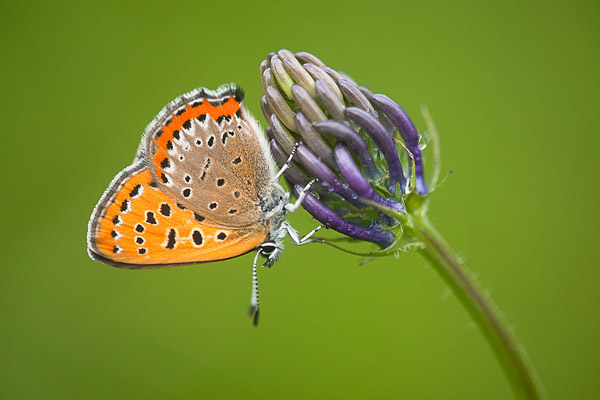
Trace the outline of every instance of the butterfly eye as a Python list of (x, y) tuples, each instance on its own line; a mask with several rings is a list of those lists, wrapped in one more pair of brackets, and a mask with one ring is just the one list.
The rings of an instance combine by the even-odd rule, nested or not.
[(268, 257), (270, 255), (276, 250), (276, 246), (274, 244), (270, 243), (265, 243), (260, 246), (260, 253), (264, 256)]

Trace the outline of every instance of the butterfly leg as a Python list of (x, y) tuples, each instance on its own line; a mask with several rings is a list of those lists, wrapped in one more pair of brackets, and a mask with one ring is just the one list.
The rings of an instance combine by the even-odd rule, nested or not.
[(285, 205), (285, 209), (289, 212), (293, 212), (297, 210), (300, 206), (311, 186), (316, 182), (317, 182), (317, 179), (312, 179), (302, 190), (299, 195), (296, 201), (292, 204), (287, 204)]
[(283, 174), (290, 166), (292, 160), (300, 143), (296, 142), (290, 153), (289, 157), (281, 168), (276, 175), (274, 179), (274, 183), (275, 181), (276, 183)]
[(307, 244), (312, 242), (309, 240), (314, 234), (324, 227), (322, 224), (318, 226), (306, 235), (304, 237), (300, 238), (297, 231), (291, 227), (290, 223), (286, 223), (285, 226), (288, 234), (294, 245), (302, 245)]

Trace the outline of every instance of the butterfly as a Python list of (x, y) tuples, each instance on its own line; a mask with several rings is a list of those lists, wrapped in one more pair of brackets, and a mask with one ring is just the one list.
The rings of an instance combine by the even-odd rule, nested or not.
[(229, 83), (213, 91), (202, 87), (180, 96), (165, 106), (146, 128), (133, 163), (115, 176), (95, 207), (88, 225), (87, 250), (92, 259), (115, 267), (129, 269), (145, 269), (204, 263), (233, 258), (257, 249), (253, 265), (253, 285), (250, 314), (256, 325), (258, 318), (258, 289), (256, 269), (258, 255), (266, 257), (265, 266), (272, 266), (283, 251), (283, 238), (289, 234), (295, 244), (303, 242), (284, 217), (300, 205), (302, 194), (294, 204), (289, 204), (289, 195), (277, 182), (279, 176), (269, 150), (268, 143), (257, 122), (243, 104), (244, 94), (241, 88)]

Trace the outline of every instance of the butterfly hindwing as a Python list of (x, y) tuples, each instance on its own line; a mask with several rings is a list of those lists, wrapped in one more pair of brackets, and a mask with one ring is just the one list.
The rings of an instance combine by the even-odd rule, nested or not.
[(233, 86), (227, 86), (214, 92), (207, 92), (201, 89), (181, 96), (167, 106), (148, 127), (145, 136), (148, 166), (157, 181), (165, 191), (187, 207), (203, 214), (208, 214), (215, 223), (231, 227), (243, 227), (256, 225), (261, 220), (262, 214), (260, 199), (266, 198), (273, 175), (272, 164), (265, 151), (266, 145), (256, 122), (242, 105), (243, 93)]
[(146, 161), (142, 159), (118, 174), (98, 203), (90, 221), (88, 232), (88, 250), (92, 258), (117, 267), (126, 268), (156, 268), (174, 265), (191, 264), (220, 260), (237, 256), (252, 250), (265, 240), (267, 235), (266, 228), (259, 224), (242, 228), (234, 228), (221, 225), (179, 203), (163, 191), (153, 178)]

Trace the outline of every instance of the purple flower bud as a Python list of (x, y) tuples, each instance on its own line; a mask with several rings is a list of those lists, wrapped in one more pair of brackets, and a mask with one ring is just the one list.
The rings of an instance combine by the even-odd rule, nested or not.
[(324, 81), (320, 79), (316, 81), (315, 86), (316, 92), (318, 97), (334, 120), (341, 123), (345, 120), (344, 110), (345, 106), (342, 101), (338, 98), (336, 94)]
[(323, 139), (313, 128), (312, 124), (304, 115), (302, 111), (298, 111), (296, 114), (295, 119), (298, 130), (305, 144), (324, 162), (332, 169), (336, 169), (336, 165), (334, 159), (333, 152), (329, 145)]
[(398, 203), (393, 203), (385, 200), (375, 192), (360, 170), (355, 164), (351, 154), (345, 144), (339, 142), (334, 145), (334, 153), (336, 162), (341, 175), (355, 193), (359, 196), (375, 202), (387, 207), (399, 210), (403, 210), (403, 207)]
[[(272, 86), (268, 86), (265, 92), (267, 101), (271, 109), (277, 116), (282, 123), (288, 128), (293, 131), (296, 131), (296, 126), (294, 120), (294, 115), (292, 111), (286, 101), (284, 100), (279, 91)], [(291, 97), (291, 91), (290, 93), (290, 99)]]
[(309, 53), (305, 52), (299, 52), (295, 54), (295, 55), (298, 60), (303, 63), (310, 63), (319, 67), (326, 65), (319, 59), (315, 56)]
[(298, 148), (296, 153), (300, 161), (314, 176), (320, 180), (321, 184), (329, 190), (339, 195), (349, 203), (358, 208), (365, 208), (366, 206), (358, 200), (358, 195), (351, 190), (346, 184), (342, 183), (338, 177), (327, 167), (325, 163), (318, 158), (307, 146), (301, 144)]
[(345, 110), (346, 116), (359, 125), (373, 140), (384, 156), (388, 165), (390, 177), (390, 191), (396, 194), (396, 184), (400, 183), (401, 192), (404, 193), (406, 182), (395, 144), (379, 121), (365, 111), (355, 107), (350, 107)]
[(290, 154), (295, 146), (295, 140), (291, 133), (283, 125), (277, 117), (277, 115), (273, 114), (270, 119), (272, 131), (274, 137), (283, 150), (288, 154)]
[(339, 88), (334, 80), (322, 69), (313, 64), (308, 63), (303, 65), (303, 66), (312, 77), (315, 81), (320, 80), (324, 82), (336, 95), (340, 101), (344, 100), (343, 96)]
[(377, 168), (371, 156), (366, 142), (358, 133), (348, 126), (334, 121), (325, 121), (314, 124), (314, 127), (319, 133), (332, 136), (342, 141), (350, 147), (354, 153), (359, 159), (367, 177), (374, 180), (382, 175)]
[(312, 122), (325, 121), (328, 119), (325, 114), (320, 107), (305, 88), (300, 85), (294, 84), (291, 88), (293, 98), (302, 111), (303, 114)]
[(376, 117), (377, 115), (373, 107), (368, 100), (355, 84), (345, 79), (342, 79), (337, 82), (341, 90), (345, 97), (349, 100), (351, 104), (369, 113), (371, 116)]
[(376, 94), (371, 97), (371, 100), (382, 112), (386, 114), (393, 124), (397, 127), (409, 150), (413, 154), (415, 165), (416, 189), (419, 194), (426, 194), (428, 190), (425, 183), (421, 153), (418, 142), (419, 138), (416, 127), (406, 112), (397, 103), (387, 96), (382, 94)]
[(307, 91), (311, 97), (316, 98), (315, 85), (315, 81), (311, 76), (302, 66), (296, 58), (292, 57), (285, 57), (283, 60), (284, 67), (289, 73), (293, 80)]
[(260, 105), (264, 116), (267, 121), (270, 121), (271, 117), (271, 116), (273, 113), (269, 106), (265, 96), (263, 95), (261, 98)]
[(295, 83), (291, 77), (286, 70), (284, 66), (282, 61), (275, 54), (271, 59), (271, 69), (276, 80), (279, 86), (289, 99), (293, 98), (292, 97), (291, 92), (291, 86)]
[[(416, 129), (404, 111), (386, 96), (374, 94), (367, 88), (359, 85), (346, 74), (327, 66), (315, 56), (304, 52), (294, 53), (284, 49), (272, 54), (260, 66), (263, 82), (264, 95), (261, 101), (261, 108), (268, 122), (267, 133), (274, 158), (281, 169), (295, 147), (296, 152), (283, 175), (298, 193), (314, 177), (318, 182), (311, 186), (302, 204), (313, 216), (327, 226), (353, 238), (373, 242), (385, 248), (393, 243), (400, 217), (397, 213), (392, 213), (398, 219), (385, 215), (392, 209), (403, 212), (407, 178), (404, 174), (394, 135), (398, 131), (414, 157), (417, 193), (422, 194), (427, 192), (423, 177), (423, 170)], [(389, 227), (390, 230), (375, 229), (381, 226)]]
[[(388, 248), (394, 241), (394, 235), (390, 232), (372, 228), (366, 228), (356, 225), (350, 223), (341, 217), (335, 212), (325, 205), (311, 193), (307, 193), (302, 203), (303, 207), (316, 219), (327, 227), (348, 236), (359, 240), (371, 242), (378, 244), (382, 248)], [(297, 184), (294, 189), (297, 196), (302, 192), (303, 188)]]

